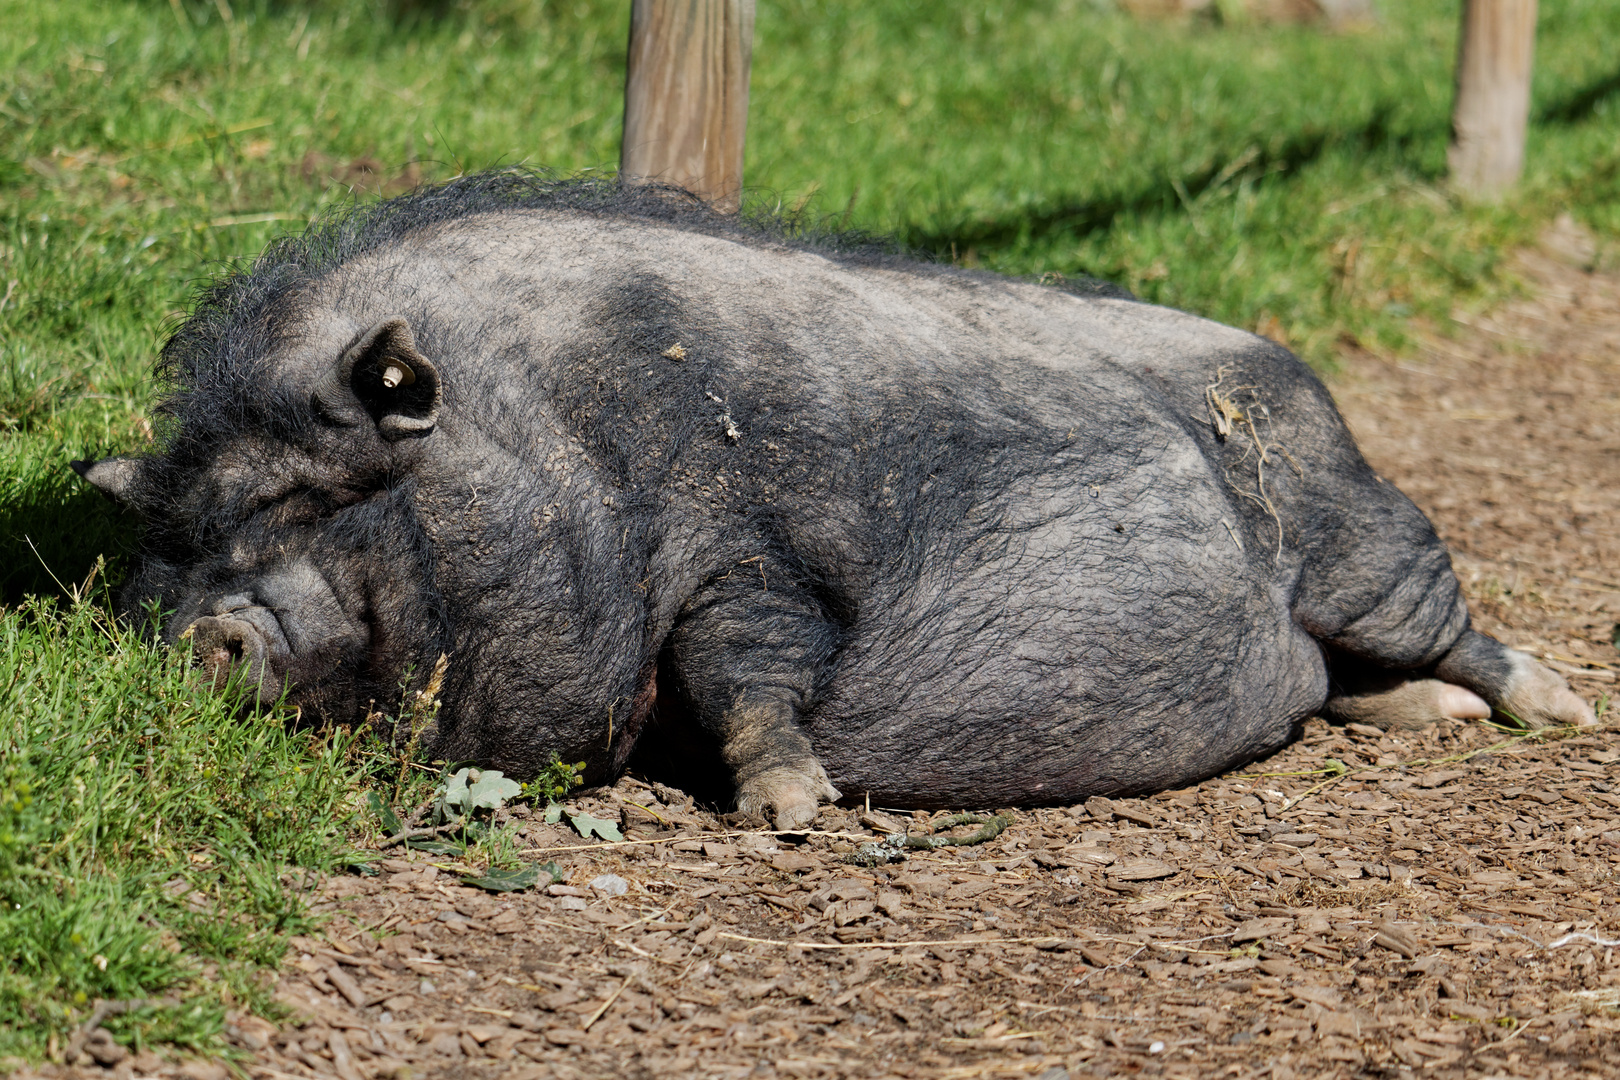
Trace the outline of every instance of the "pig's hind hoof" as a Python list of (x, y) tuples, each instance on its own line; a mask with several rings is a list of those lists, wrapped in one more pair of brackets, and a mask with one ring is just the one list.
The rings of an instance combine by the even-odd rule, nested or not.
[(1362, 693), (1343, 694), (1330, 698), (1322, 710), (1324, 717), (1335, 723), (1364, 723), (1386, 730), (1421, 730), (1443, 719), (1486, 719), (1492, 714), (1491, 706), (1482, 698), (1463, 687), (1436, 679), (1419, 678), (1401, 680), (1387, 687)]
[(813, 760), (804, 765), (790, 765), (771, 768), (743, 782), (738, 790), (736, 802), (738, 811), (770, 819), (778, 830), (789, 831), (805, 827), (814, 820), (822, 803), (837, 800), (841, 795), (831, 784), (819, 762)]

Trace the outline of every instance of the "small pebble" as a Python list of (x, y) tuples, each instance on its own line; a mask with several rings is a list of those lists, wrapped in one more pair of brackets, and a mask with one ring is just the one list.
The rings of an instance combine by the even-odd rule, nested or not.
[(590, 881), (589, 885), (593, 889), (610, 896), (624, 895), (628, 891), (629, 885), (625, 879), (615, 874), (608, 873), (599, 876)]

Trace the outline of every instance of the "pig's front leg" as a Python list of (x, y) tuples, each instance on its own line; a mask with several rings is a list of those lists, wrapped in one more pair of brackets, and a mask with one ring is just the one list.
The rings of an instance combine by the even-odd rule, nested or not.
[(770, 589), (755, 566), (746, 566), (710, 584), (689, 603), (670, 640), (675, 672), (699, 722), (719, 737), (723, 758), (735, 781), (737, 809), (770, 818), (779, 829), (798, 829), (813, 820), (821, 804), (839, 798), (799, 721), (836, 647), (838, 628), (824, 617), (815, 601), (773, 581)]
[(792, 704), (778, 701), (743, 700), (726, 712), (720, 723), (722, 755), (736, 782), (736, 809), (771, 819), (780, 830), (804, 827), (814, 819), (821, 803), (836, 800), (841, 793), (832, 786), (807, 737), (797, 724)]

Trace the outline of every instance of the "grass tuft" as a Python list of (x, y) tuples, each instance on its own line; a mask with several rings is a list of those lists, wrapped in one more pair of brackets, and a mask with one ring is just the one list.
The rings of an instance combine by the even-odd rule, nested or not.
[(192, 671), (187, 650), (154, 650), (137, 630), (118, 625), (95, 600), (65, 605), (52, 600), (29, 601), (0, 621), (0, 872), (0, 1053), (37, 1058), (53, 1036), (63, 1041), (96, 999), (159, 999), (108, 1023), (137, 1042), (161, 1041), (217, 1051), (225, 1009), (239, 1003), (270, 1009), (262, 971), (280, 961), (287, 936), (313, 928), (302, 885), (346, 862), (357, 772), (352, 735), (298, 733), (273, 711), (238, 714), (239, 694), (205, 692)]

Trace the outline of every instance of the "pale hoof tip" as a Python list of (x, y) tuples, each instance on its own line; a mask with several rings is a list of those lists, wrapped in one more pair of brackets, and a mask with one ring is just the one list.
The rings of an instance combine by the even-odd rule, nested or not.
[(778, 831), (797, 831), (812, 823), (817, 815), (821, 804), (839, 798), (839, 793), (831, 784), (819, 763), (812, 760), (800, 765), (775, 767), (746, 781), (738, 792), (737, 807), (741, 811), (770, 819)]
[(1463, 687), (1452, 684), (1445, 684), (1439, 691), (1437, 703), (1438, 710), (1445, 718), (1457, 720), (1487, 720), (1492, 714), (1492, 708), (1483, 698)]

